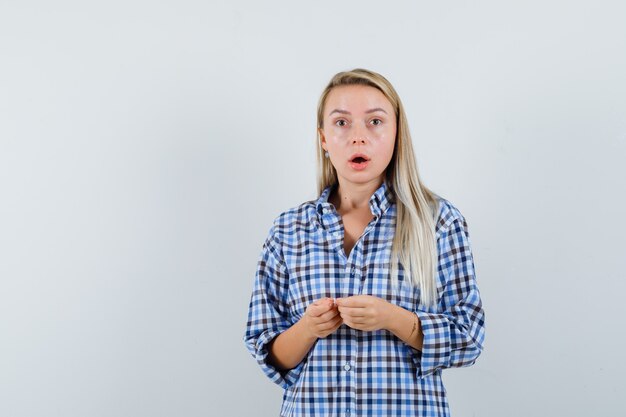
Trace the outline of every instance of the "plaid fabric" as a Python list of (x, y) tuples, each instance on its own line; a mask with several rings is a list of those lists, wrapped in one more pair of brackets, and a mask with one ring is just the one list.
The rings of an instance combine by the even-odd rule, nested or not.
[[(421, 304), (419, 288), (407, 286), (400, 266), (399, 289), (392, 289), (389, 265), (391, 245), (395, 230), (396, 208), (393, 192), (384, 182), (370, 198), (369, 203), (374, 219), (369, 223), (347, 258), (343, 249), (343, 224), (333, 205), (327, 201), (332, 187), (326, 188), (317, 200), (308, 201), (282, 213), (276, 218), (262, 247), (250, 301), (244, 343), (266, 376), (284, 389), (280, 416), (449, 416), (449, 407), (441, 376), (442, 369), (472, 365), (483, 350), (484, 332), (484, 314), (475, 275), (467, 224), (460, 212), (448, 201), (440, 197), (436, 230), (438, 253), (438, 305), (428, 310)], [(375, 295), (413, 312), (420, 318), (424, 336), (423, 351), (416, 350), (387, 330), (366, 332), (350, 328), (344, 324), (331, 335), (317, 340), (305, 358), (293, 369), (281, 372), (268, 362), (267, 343), (299, 320), (309, 304), (322, 297), (346, 297), (357, 294)]]

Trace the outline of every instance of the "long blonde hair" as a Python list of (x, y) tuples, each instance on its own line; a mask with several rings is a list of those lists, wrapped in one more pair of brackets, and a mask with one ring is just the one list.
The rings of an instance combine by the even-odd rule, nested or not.
[(338, 180), (337, 173), (329, 158), (325, 158), (319, 131), (323, 126), (323, 112), (327, 96), (334, 87), (346, 85), (364, 85), (376, 88), (382, 92), (392, 105), (396, 114), (397, 130), (393, 155), (385, 172), (386, 181), (395, 196), (397, 213), (395, 232), (391, 250), (390, 273), (393, 285), (398, 286), (399, 261), (404, 270), (406, 282), (420, 288), (421, 302), (426, 306), (433, 306), (437, 300), (436, 280), (438, 259), (435, 235), (436, 217), (439, 209), (436, 194), (423, 185), (419, 176), (404, 108), (398, 94), (388, 80), (381, 75), (372, 71), (360, 68), (349, 71), (339, 72), (333, 77), (323, 91), (319, 100), (317, 114), (317, 159), (318, 173), (317, 177), (318, 195), (328, 186), (336, 184)]

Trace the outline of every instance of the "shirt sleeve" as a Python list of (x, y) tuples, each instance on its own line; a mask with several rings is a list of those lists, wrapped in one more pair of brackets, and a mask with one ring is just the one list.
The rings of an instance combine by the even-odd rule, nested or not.
[(439, 268), (446, 279), (442, 294), (439, 301), (439, 312), (435, 313), (418, 310), (413, 312), (418, 316), (424, 336), (422, 350), (418, 350), (409, 346), (413, 353), (412, 357), (418, 368), (418, 377), (422, 378), (435, 372), (440, 369), (469, 366), (474, 363), (482, 351), (485, 334), (484, 327), (484, 312), (476, 280), (467, 224), (464, 218), (460, 217), (453, 220), (446, 232), (442, 233), (438, 242), (439, 254)]
[(306, 359), (302, 361), (294, 368), (284, 371), (277, 368), (269, 361), (268, 344), (282, 332), (288, 329), (293, 324), (288, 312), (288, 275), (286, 266), (282, 258), (282, 251), (278, 240), (275, 235), (275, 225), (273, 225), (264, 243), (258, 260), (253, 288), (249, 305), (247, 324), (244, 339), (247, 349), (256, 360), (264, 374), (281, 387), (286, 389), (296, 382)]

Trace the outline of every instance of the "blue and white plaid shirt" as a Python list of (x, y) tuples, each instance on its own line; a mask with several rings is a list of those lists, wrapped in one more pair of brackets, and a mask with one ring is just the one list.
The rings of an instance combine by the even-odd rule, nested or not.
[[(483, 349), (484, 333), (484, 313), (475, 275), (467, 224), (462, 214), (447, 200), (439, 197), (439, 210), (436, 231), (438, 254), (438, 305), (427, 310), (420, 302), (420, 290), (404, 282), (403, 267), (399, 267), (399, 290), (392, 290), (389, 267), (391, 245), (395, 230), (396, 208), (394, 194), (384, 181), (371, 197), (369, 203), (373, 217), (347, 258), (343, 249), (343, 224), (333, 205), (327, 201), (332, 188), (327, 186), (318, 199), (305, 202), (280, 214), (274, 221), (261, 251), (250, 301), (244, 342), (266, 376), (285, 389), (280, 413), (282, 417), (299, 416), (449, 416), (449, 407), (441, 376), (442, 369), (473, 365)], [(319, 338), (303, 360), (293, 369), (281, 372), (268, 361), (267, 343), (299, 320), (309, 304), (323, 297), (339, 298), (359, 294), (378, 296), (417, 314), (424, 334), (422, 351), (413, 348), (387, 330), (363, 331), (351, 328), (344, 324), (326, 338)]]

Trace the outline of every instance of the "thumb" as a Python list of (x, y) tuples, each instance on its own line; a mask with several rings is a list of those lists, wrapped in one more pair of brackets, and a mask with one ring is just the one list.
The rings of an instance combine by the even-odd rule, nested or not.
[(332, 306), (333, 302), (333, 299), (328, 297), (324, 297), (315, 301), (313, 304), (317, 306)]
[(320, 299), (312, 303), (311, 310), (312, 315), (317, 316), (321, 315), (323, 313), (332, 308), (333, 304), (333, 300), (327, 297)]

